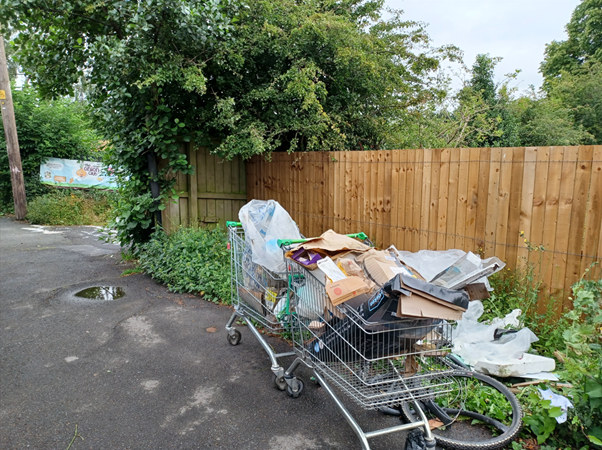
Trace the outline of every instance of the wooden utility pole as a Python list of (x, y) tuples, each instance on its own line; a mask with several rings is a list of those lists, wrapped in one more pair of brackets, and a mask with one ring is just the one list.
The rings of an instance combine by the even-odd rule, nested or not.
[(20, 152), (13, 106), (7, 62), (3, 38), (0, 33), (0, 103), (2, 114), (2, 118), (6, 139), (14, 202), (15, 214), (18, 220), (24, 219), (27, 213), (27, 208), (24, 182)]

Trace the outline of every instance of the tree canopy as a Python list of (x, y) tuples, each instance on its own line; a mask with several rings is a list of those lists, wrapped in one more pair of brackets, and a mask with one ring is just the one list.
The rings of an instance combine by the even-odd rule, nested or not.
[(574, 74), (578, 73), (583, 66), (591, 63), (602, 62), (602, 0), (582, 0), (580, 4), (576, 7), (566, 28), (568, 39), (564, 41), (554, 41), (546, 46), (544, 61), (541, 64), (541, 71), (548, 84), (554, 78), (560, 76), (562, 71)]
[(541, 72), (545, 78), (544, 87), (550, 98), (555, 99), (571, 109), (571, 114), (577, 123), (583, 126), (593, 137), (594, 142), (602, 145), (602, 0), (583, 0), (580, 4), (576, 7), (569, 22), (566, 27), (568, 34), (568, 39), (564, 41), (555, 41), (549, 44), (546, 48), (545, 58), (541, 65)]

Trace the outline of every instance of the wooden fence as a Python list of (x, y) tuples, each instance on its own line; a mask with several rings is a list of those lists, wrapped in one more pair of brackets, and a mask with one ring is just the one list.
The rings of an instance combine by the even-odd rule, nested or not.
[[(496, 255), (513, 268), (526, 261), (541, 265), (541, 277), (554, 295), (562, 296), (592, 262), (602, 260), (602, 146), (572, 147), (484, 148), (429, 149), (273, 154), (270, 162), (259, 156), (247, 162), (247, 199), (275, 199), (290, 212), (305, 236), (315, 236), (330, 228), (341, 233), (364, 231), (381, 247), (393, 244), (399, 249), (417, 251), (421, 249), (442, 250), (456, 248), (480, 253), (486, 257)], [(533, 246), (544, 245), (545, 252), (529, 251), (525, 238)], [(596, 275), (602, 274), (598, 267)]]
[(162, 215), (164, 229), (168, 232), (180, 226), (214, 226), (218, 224), (225, 228), (225, 222), (229, 220), (238, 220), (238, 211), (246, 202), (245, 164), (239, 157), (229, 161), (225, 161), (216, 156), (210, 155), (206, 148), (195, 149), (194, 144), (189, 143), (181, 146), (181, 153), (187, 154), (187, 159), (195, 168), (195, 175), (184, 175), (179, 172), (174, 189), (180, 194), (177, 203), (171, 201), (167, 203)]

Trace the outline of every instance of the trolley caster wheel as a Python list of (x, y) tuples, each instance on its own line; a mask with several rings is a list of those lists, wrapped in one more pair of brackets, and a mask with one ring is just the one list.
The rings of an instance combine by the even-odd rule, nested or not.
[(235, 346), (239, 344), (242, 338), (241, 334), (238, 330), (234, 330), (233, 334), (228, 333), (227, 338), (229, 344), (233, 346)]
[(296, 392), (293, 392), (293, 389), (287, 383), (286, 390), (288, 395), (293, 398), (298, 398), (303, 391), (304, 389), (304, 384), (303, 380), (298, 377), (296, 377), (298, 388)]
[(273, 374), (273, 381), (274, 385), (277, 389), (281, 391), (285, 391), (286, 390), (288, 385), (287, 384), (283, 376), (281, 377), (277, 377), (276, 374)]

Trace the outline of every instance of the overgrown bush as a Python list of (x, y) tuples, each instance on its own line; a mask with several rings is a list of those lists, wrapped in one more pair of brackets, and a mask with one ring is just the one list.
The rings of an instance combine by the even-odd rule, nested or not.
[(186, 292), (201, 294), (206, 299), (216, 303), (230, 303), (230, 254), (227, 247), (228, 239), (224, 231), (219, 228), (214, 229), (194, 228), (182, 228), (168, 235), (164, 231), (159, 231), (153, 234), (150, 241), (139, 247), (139, 265), (151, 276), (158, 281), (165, 284), (170, 291), (179, 293)]
[[(524, 387), (517, 396), (525, 412), (525, 427), (522, 434), (523, 441), (512, 444), (514, 449), (538, 448), (542, 450), (599, 448), (602, 444), (602, 365), (602, 280), (595, 281), (582, 279), (572, 287), (573, 310), (560, 315), (556, 306), (559, 299), (544, 295), (541, 288), (541, 264), (525, 264), (521, 268), (503, 271), (490, 278), (494, 291), (490, 299), (483, 301), (486, 313), (483, 318), (501, 317), (515, 309), (522, 309), (520, 318), (522, 325), (527, 326), (539, 337), (539, 341), (532, 346), (538, 353), (558, 359), (556, 372), (562, 381), (563, 387), (551, 384)], [(537, 387), (550, 388), (554, 392), (568, 397), (575, 406), (568, 411), (568, 420), (560, 425), (555, 419), (562, 414), (560, 408), (551, 406), (550, 401), (541, 399)], [(525, 241), (529, 251), (542, 253), (545, 249)], [(538, 312), (537, 301), (546, 301), (547, 305), (543, 313)], [(534, 447), (527, 439), (536, 440), (538, 447)]]
[(28, 203), (28, 213), (26, 218), (33, 224), (48, 225), (97, 225), (102, 226), (107, 224), (111, 211), (111, 200), (114, 195), (111, 191), (100, 191), (92, 190), (88, 191), (68, 189), (54, 189), (47, 193), (35, 198)]

